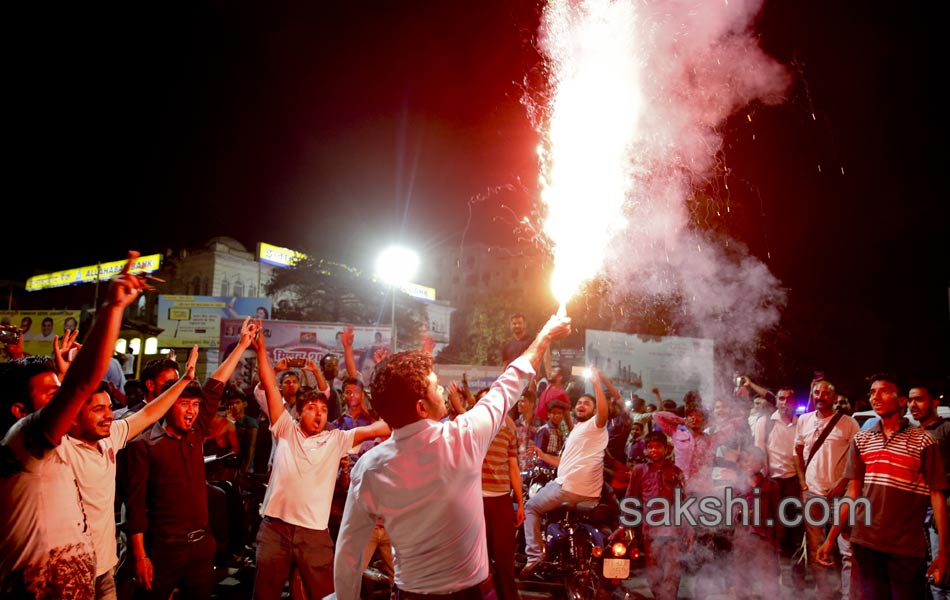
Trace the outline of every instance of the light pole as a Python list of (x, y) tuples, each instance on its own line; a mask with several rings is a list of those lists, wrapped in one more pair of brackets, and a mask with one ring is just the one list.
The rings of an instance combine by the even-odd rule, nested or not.
[(392, 332), (391, 337), (392, 353), (397, 352), (397, 331), (395, 317), (395, 309), (397, 288), (409, 282), (415, 275), (418, 268), (419, 258), (415, 252), (406, 248), (397, 246), (391, 246), (382, 251), (376, 260), (376, 275), (391, 287), (391, 324)]

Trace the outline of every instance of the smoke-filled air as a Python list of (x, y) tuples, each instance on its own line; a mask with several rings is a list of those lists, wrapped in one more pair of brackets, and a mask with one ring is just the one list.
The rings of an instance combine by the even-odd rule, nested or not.
[(553, 0), (545, 6), (537, 39), (547, 77), (547, 88), (524, 101), (541, 134), (540, 157), (544, 231), (551, 243), (554, 260), (552, 294), (562, 304), (593, 277), (606, 277), (613, 297), (676, 306), (678, 335), (715, 339), (717, 354), (739, 369), (749, 366), (749, 346), (759, 333), (776, 324), (785, 298), (780, 284), (763, 263), (746, 252), (741, 241), (727, 240), (690, 224), (687, 201), (716, 174), (722, 137), (720, 129), (729, 116), (753, 103), (779, 105), (792, 79), (784, 66), (762, 52), (752, 25), (763, 3), (758, 0), (703, 2), (612, 0)]

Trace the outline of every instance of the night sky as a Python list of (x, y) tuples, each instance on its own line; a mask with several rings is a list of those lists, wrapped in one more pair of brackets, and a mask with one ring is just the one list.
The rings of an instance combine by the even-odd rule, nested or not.
[[(397, 240), (422, 251), (468, 238), (504, 245), (513, 242), (511, 216), (528, 214), (537, 198), (537, 138), (521, 102), (524, 85), (539, 78), (539, 58), (534, 45), (541, 5), (527, 2), (412, 2), (294, 2), (280, 8), (245, 2), (189, 3), (185, 7), (151, 6), (94, 7), (72, 14), (29, 7), (10, 17), (6, 85), (9, 158), (4, 209), (7, 250), (0, 262), (0, 279), (22, 281), (33, 274), (121, 258), (128, 247), (147, 253), (200, 245), (215, 235), (233, 236), (252, 250), (258, 241), (324, 254), (369, 270), (378, 249)], [(950, 363), (948, 212), (944, 185), (947, 130), (942, 89), (946, 75), (945, 8), (918, 1), (907, 3), (771, 0), (755, 24), (765, 51), (790, 68), (795, 81), (783, 105), (739, 110), (722, 128), (728, 179), (715, 181), (710, 190), (732, 208), (725, 216), (699, 212), (698, 223), (743, 242), (789, 290), (783, 324), (797, 362), (848, 379), (886, 367), (944, 382)]]

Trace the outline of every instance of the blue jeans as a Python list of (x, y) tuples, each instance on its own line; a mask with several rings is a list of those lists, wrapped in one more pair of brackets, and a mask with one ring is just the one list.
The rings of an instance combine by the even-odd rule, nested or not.
[(524, 526), (526, 551), (528, 561), (542, 560), (543, 554), (543, 547), (541, 541), (541, 519), (543, 515), (557, 508), (564, 502), (578, 503), (583, 502), (599, 502), (599, 497), (586, 497), (566, 491), (556, 482), (552, 480), (545, 485), (536, 495), (529, 500), (525, 506), (526, 517)]
[(274, 518), (265, 517), (260, 526), (257, 537), (256, 570), (253, 594), (254, 600), (280, 600), (285, 582), (290, 578), (292, 567), (296, 566), (308, 598), (319, 599), (333, 592), (333, 564), (334, 546), (328, 530), (315, 530), (290, 524)]

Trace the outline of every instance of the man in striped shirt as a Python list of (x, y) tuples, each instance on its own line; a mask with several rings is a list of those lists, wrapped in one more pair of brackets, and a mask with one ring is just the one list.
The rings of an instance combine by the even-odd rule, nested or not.
[[(523, 523), (525, 518), (520, 469), (518, 464), (515, 425), (512, 419), (506, 415), (505, 422), (491, 442), (482, 465), (482, 490), (488, 553), (494, 565), (493, 571), (495, 590), (499, 600), (517, 600), (519, 596), (516, 588), (514, 563), (515, 553), (515, 529)], [(513, 489), (518, 510), (513, 507), (511, 493)]]
[[(908, 400), (900, 394), (894, 376), (876, 375), (871, 378), (870, 403), (882, 420), (871, 429), (856, 434), (851, 445), (845, 476), (850, 480), (846, 497), (853, 499), (863, 496), (868, 502), (855, 503), (856, 512), (851, 538), (860, 584), (861, 597), (870, 600), (889, 598), (923, 598), (925, 587), (925, 573), (939, 583), (947, 579), (948, 524), (945, 494), (947, 480), (936, 440), (924, 430), (913, 427), (903, 417)], [(925, 538), (922, 525), (928, 505), (933, 509), (939, 536), (939, 552), (928, 569), (926, 563)], [(839, 524), (834, 525), (818, 552), (817, 560), (823, 564), (830, 564), (832, 547), (850, 510), (849, 503), (841, 503)]]

